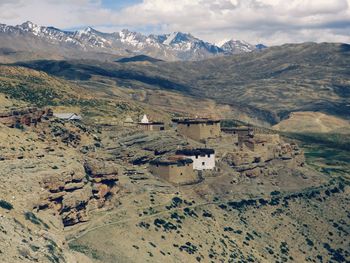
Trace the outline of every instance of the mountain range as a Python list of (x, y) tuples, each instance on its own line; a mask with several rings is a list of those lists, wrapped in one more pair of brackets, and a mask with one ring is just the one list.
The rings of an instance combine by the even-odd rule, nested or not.
[(230, 40), (219, 46), (200, 39), (188, 33), (174, 32), (169, 34), (153, 35), (145, 35), (137, 32), (133, 32), (125, 29), (119, 32), (109, 33), (104, 33), (96, 30), (90, 27), (80, 30), (74, 31), (66, 31), (53, 27), (40, 26), (28, 21), (20, 25), (12, 26), (0, 24), (0, 46), (2, 55), (9, 53), (24, 52), (30, 51), (39, 54), (44, 50), (49, 53), (58, 57), (71, 58), (76, 56), (82, 58), (84, 54), (102, 53), (120, 56), (146, 55), (160, 59), (171, 61), (178, 60), (201, 60), (216, 56), (229, 55), (254, 51), (266, 48), (266, 46), (259, 44), (255, 46), (244, 41), (238, 40)]

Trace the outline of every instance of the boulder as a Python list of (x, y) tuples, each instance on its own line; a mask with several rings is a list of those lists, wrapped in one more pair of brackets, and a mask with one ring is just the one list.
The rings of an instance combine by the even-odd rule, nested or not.
[(65, 185), (64, 190), (67, 191), (71, 191), (83, 188), (85, 185), (85, 183), (84, 182), (81, 182), (77, 183), (69, 183)]
[(100, 161), (90, 159), (86, 161), (85, 162), (84, 167), (87, 174), (92, 177), (101, 177), (107, 175), (117, 175), (119, 174), (119, 170), (117, 166), (113, 163), (108, 162)]
[(43, 182), (43, 186), (51, 192), (54, 193), (59, 192), (63, 190), (65, 185), (65, 180), (66, 179), (62, 178), (61, 174), (55, 173), (53, 174), (44, 175)]

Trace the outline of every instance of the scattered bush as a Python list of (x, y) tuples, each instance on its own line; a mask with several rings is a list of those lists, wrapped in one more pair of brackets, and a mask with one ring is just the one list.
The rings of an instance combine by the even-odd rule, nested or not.
[(282, 192), (278, 191), (273, 191), (269, 194), (272, 196), (275, 196), (280, 194)]
[(197, 248), (195, 245), (189, 242), (186, 242), (186, 244), (179, 247), (180, 252), (181, 251), (185, 251), (189, 254), (193, 254), (197, 252), (198, 249)]
[(326, 250), (330, 253), (332, 257), (331, 259), (337, 262), (346, 262), (346, 260), (344, 256), (342, 255), (341, 250), (342, 249), (338, 249), (336, 250), (332, 248), (331, 247), (328, 243), (324, 243), (324, 245), (323, 245)]
[(46, 228), (49, 229), (49, 226), (34, 214), (31, 212), (26, 212), (24, 213), (25, 219), (30, 221), (34, 224), (38, 225), (42, 225)]
[(141, 222), (137, 225), (142, 228), (149, 229), (150, 225), (150, 224), (145, 222)]
[(203, 217), (207, 217), (212, 218), (213, 217), (211, 213), (207, 211), (204, 211), (202, 215)]
[(13, 209), (13, 205), (10, 203), (4, 200), (1, 200), (0, 198), (0, 207), (7, 210), (11, 210)]
[(89, 247), (85, 245), (83, 245), (73, 242), (72, 242), (68, 244), (68, 245), (70, 249), (84, 254), (91, 257), (92, 258), (97, 260), (101, 260), (102, 259), (101, 257), (96, 250), (92, 249)]
[(314, 245), (313, 241), (308, 238), (306, 238), (306, 242), (309, 246), (313, 246)]
[(198, 215), (194, 212), (196, 211), (189, 209), (191, 208), (184, 208), (184, 214), (192, 217), (198, 217)]
[(177, 226), (173, 224), (170, 222), (168, 222), (162, 219), (158, 219), (158, 218), (154, 220), (154, 225), (159, 228), (163, 227), (164, 231), (168, 231), (177, 230)]

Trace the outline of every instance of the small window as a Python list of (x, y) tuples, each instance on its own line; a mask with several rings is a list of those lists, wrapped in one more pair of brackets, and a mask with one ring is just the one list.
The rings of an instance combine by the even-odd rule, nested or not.
[(206, 165), (205, 164), (205, 162), (202, 162), (202, 166)]
[(188, 123), (187, 126), (188, 127), (191, 125)]
[(183, 173), (180, 173), (180, 175), (183, 175)]
[(198, 155), (196, 155), (195, 158), (198, 159)]

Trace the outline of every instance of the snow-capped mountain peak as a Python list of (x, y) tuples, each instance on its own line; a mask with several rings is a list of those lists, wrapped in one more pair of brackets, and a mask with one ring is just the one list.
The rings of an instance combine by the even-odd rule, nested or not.
[(255, 46), (254, 46), (249, 43), (245, 41), (232, 39), (223, 44), (221, 47), (224, 51), (233, 54), (238, 53), (249, 52), (253, 51), (256, 49)]
[(84, 34), (90, 34), (95, 32), (97, 30), (95, 30), (91, 27), (87, 27), (83, 29), (78, 31), (79, 33)]
[[(12, 26), (0, 24), (0, 34), (4, 34), (11, 37), (5, 39), (13, 39), (13, 43), (21, 43), (22, 38), (26, 38), (28, 44), (30, 39), (40, 39), (41, 45), (45, 46), (50, 45), (50, 48), (62, 48), (86, 51), (102, 52), (120, 55), (126, 55), (132, 53), (136, 55), (142, 54), (161, 59), (178, 60), (196, 60), (208, 58), (213, 56), (234, 54), (237, 53), (248, 52), (261, 49), (262, 45), (256, 47), (244, 41), (236, 40), (230, 40), (220, 47), (202, 40), (188, 33), (178, 32), (174, 32), (169, 34), (153, 35), (145, 35), (137, 32), (133, 32), (126, 29), (113, 33), (105, 33), (98, 31), (91, 27), (87, 27), (83, 29), (75, 31), (63, 31), (54, 27), (40, 26), (28, 21), (20, 25)], [(41, 49), (35, 41), (32, 46), (27, 49)]]
[(40, 32), (42, 27), (35, 24), (29, 21), (26, 22), (22, 24), (17, 26), (19, 28), (24, 31), (29, 32), (31, 32), (36, 35), (39, 35)]
[(35, 24), (30, 21), (27, 21), (25, 22), (20, 25), (17, 26), (20, 27), (24, 29), (32, 29), (36, 27), (37, 27), (39, 26)]

